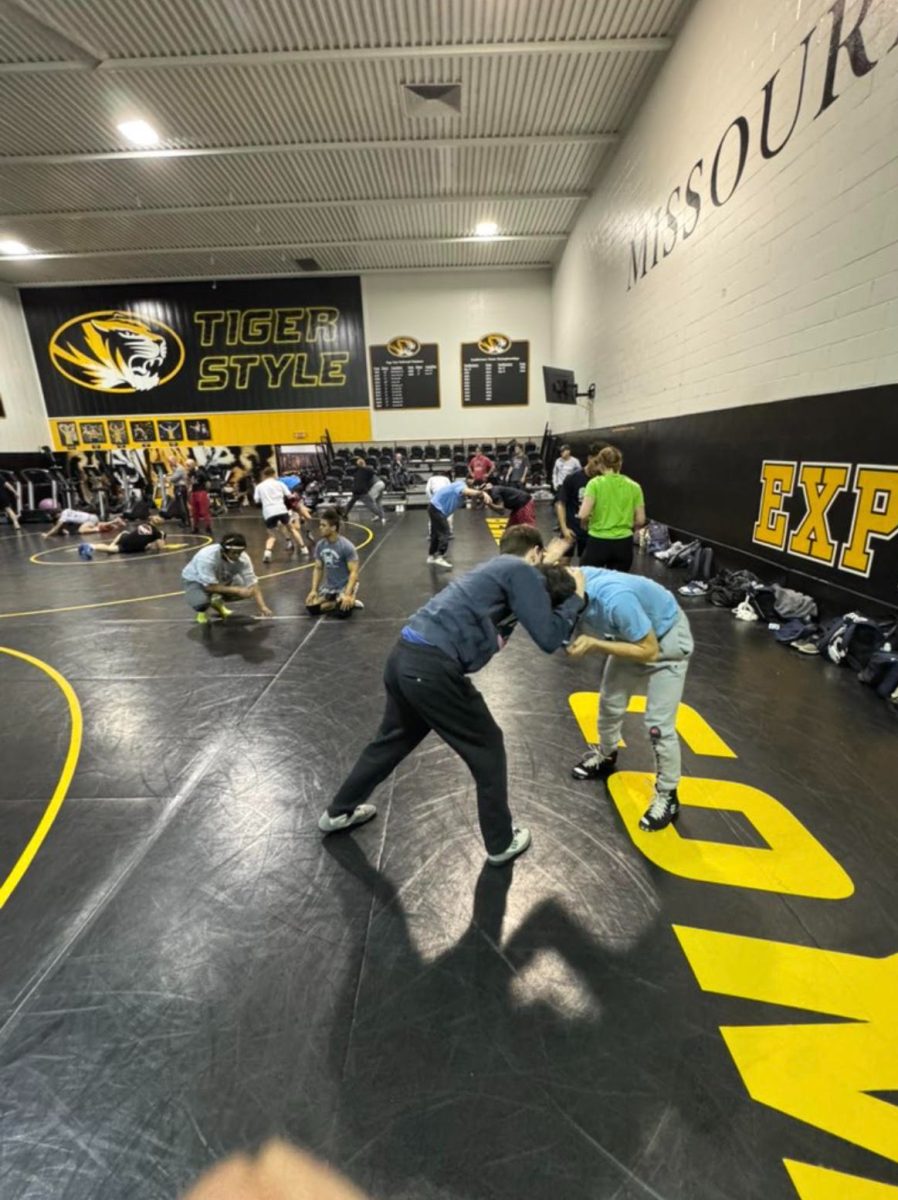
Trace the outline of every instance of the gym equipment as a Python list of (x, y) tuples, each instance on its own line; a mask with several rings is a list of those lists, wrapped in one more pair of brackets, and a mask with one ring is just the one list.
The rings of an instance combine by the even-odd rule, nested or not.
[(40, 502), (45, 499), (52, 500), (54, 508), (62, 508), (56, 480), (49, 470), (42, 468), (23, 468), (20, 473), (26, 488), (26, 509), (30, 512), (38, 511), (42, 506)]

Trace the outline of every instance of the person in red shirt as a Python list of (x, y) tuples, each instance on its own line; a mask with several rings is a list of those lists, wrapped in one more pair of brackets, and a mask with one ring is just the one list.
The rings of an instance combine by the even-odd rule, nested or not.
[(483, 483), (488, 479), (494, 468), (494, 463), (482, 451), (481, 447), (477, 446), (473, 455), (468, 464), (468, 471), (469, 479), (474, 483)]

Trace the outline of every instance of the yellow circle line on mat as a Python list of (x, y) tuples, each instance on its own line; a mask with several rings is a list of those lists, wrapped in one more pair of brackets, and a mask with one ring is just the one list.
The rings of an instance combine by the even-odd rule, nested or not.
[[(0, 613), (0, 620), (75, 611), (88, 610), (170, 598), (184, 594), (183, 589), (163, 593), (76, 605), (8, 613)], [(310, 561), (294, 567), (259, 576), (260, 580), (270, 579), (308, 569), (313, 565)], [(359, 550), (370, 544), (374, 537), (373, 531), (368, 527), (352, 522), (344, 523), (363, 530), (368, 536), (355, 547)]]
[[(62, 567), (75, 566), (82, 566), (81, 562), (47, 562), (41, 561), (44, 556), (51, 553), (77, 553), (81, 542), (77, 545), (69, 547), (52, 547), (48, 550), (36, 553), (30, 557), (29, 561), (37, 565)], [(197, 550), (204, 546), (212, 543), (214, 539), (206, 535), (183, 534), (179, 536), (197, 537), (198, 541), (192, 545), (178, 545), (177, 549), (167, 549), (161, 552), (161, 557), (167, 557), (172, 554), (185, 553), (191, 550)], [(159, 552), (154, 552), (150, 555), (146, 554), (108, 555), (102, 553), (92, 560), (94, 563), (120, 561), (145, 561), (159, 557)]]
[(10, 872), (0, 884), (0, 909), (4, 906), (25, 874), (50, 830), (66, 797), (78, 761), (82, 741), (83, 721), (81, 708), (77, 695), (68, 680), (47, 663), (28, 654), (6, 647), (0, 647), (0, 652), (19, 659), (43, 671), (61, 690), (68, 704), (71, 721), (69, 744), (64, 763), (53, 793), (35, 830)]

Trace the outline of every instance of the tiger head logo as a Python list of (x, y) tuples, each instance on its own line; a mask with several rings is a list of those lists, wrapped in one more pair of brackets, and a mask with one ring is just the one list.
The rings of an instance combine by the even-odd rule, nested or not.
[(393, 357), (409, 358), (414, 357), (420, 350), (420, 343), (414, 338), (410, 336), (398, 336), (388, 341), (387, 346), (388, 351)]
[(478, 347), (484, 354), (497, 355), (507, 353), (511, 347), (512, 343), (511, 339), (507, 335), (500, 333), (489, 333), (481, 338), (478, 343)]
[(58, 328), (51, 338), (49, 352), (54, 367), (69, 380), (82, 387), (102, 392), (124, 394), (148, 391), (167, 382), (180, 370), (184, 360), (184, 346), (177, 334), (161, 322), (131, 312), (110, 310), (79, 315)]

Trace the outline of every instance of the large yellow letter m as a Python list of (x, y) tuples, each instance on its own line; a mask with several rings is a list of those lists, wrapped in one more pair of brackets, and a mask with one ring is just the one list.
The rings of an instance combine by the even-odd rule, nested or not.
[(898, 954), (879, 959), (685, 927), (673, 927), (702, 990), (821, 1013), (840, 1019), (838, 1023), (826, 1022), (720, 1028), (722, 1035), (752, 1099), (892, 1160), (898, 1161), (898, 1107), (874, 1094), (898, 1090), (898, 1022), (895, 1015), (898, 992)]

